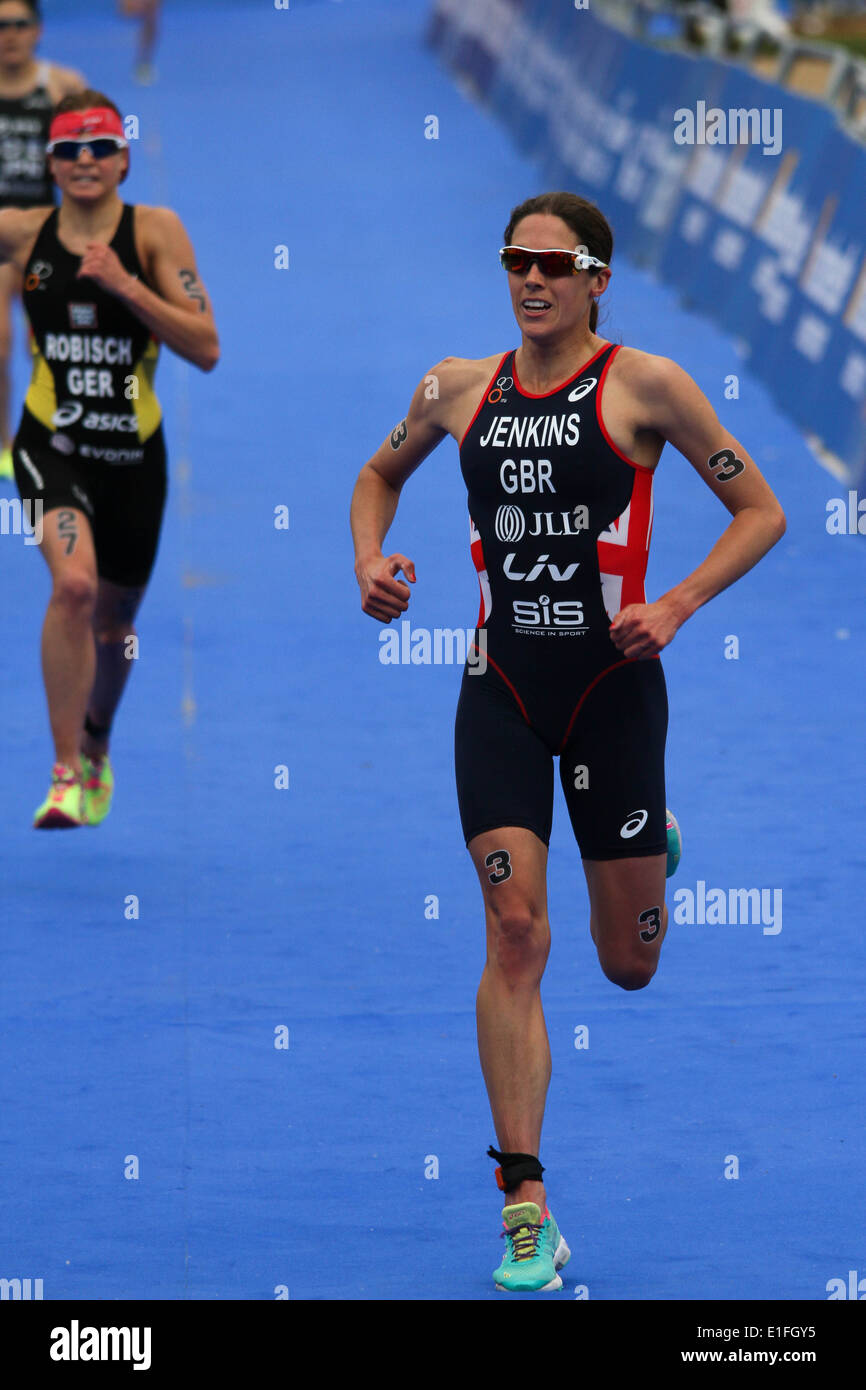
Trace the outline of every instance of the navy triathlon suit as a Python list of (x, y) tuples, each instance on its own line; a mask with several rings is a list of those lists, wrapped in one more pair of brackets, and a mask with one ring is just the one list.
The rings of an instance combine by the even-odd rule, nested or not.
[(45, 150), (54, 102), (47, 89), (48, 65), (42, 62), (39, 67), (36, 87), (23, 97), (11, 98), (0, 96), (0, 207), (26, 208), (49, 205), (55, 202), (55, 187), (49, 173)]
[[(120, 586), (141, 587), (147, 583), (156, 555), (167, 485), (161, 409), (152, 385), (159, 347), (149, 328), (116, 297), (87, 277), (76, 277), (82, 259), (62, 246), (57, 235), (58, 208), (47, 218), (35, 242), (25, 270), (23, 303), (30, 322), (33, 371), (13, 449), (15, 476), (21, 499), (41, 504), (43, 515), (54, 508), (80, 509), (87, 515), (94, 539), (99, 576)], [(134, 206), (125, 204), (111, 247), (127, 270), (146, 281), (134, 244)]]
[(645, 602), (644, 583), (652, 524), (652, 472), (629, 461), (609, 438), (600, 413), (604, 380), (619, 346), (607, 343), (568, 382), (541, 396), (529, 395), (518, 383), (513, 351), (504, 355), (460, 444), (461, 469), (468, 489), (471, 551), (480, 582), (481, 604), (475, 639), (463, 676), (455, 729), (455, 758), (459, 804), (465, 839), (504, 825), (529, 828), (547, 845), (552, 824), (553, 756), (560, 757), (560, 778), (582, 858), (599, 859), (662, 854), (666, 852), (664, 754), (668, 714), (666, 687), (660, 659), (625, 659), (609, 637), (610, 622), (625, 605)]

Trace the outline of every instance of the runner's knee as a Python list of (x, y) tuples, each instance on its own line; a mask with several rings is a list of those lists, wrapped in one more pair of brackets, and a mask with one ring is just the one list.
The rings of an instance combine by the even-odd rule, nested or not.
[(541, 978), (550, 948), (550, 932), (546, 915), (536, 910), (527, 899), (513, 896), (507, 903), (488, 902), (488, 961), (515, 983)]
[(98, 584), (96, 577), (86, 569), (73, 566), (65, 566), (55, 578), (51, 601), (63, 610), (69, 616), (84, 616), (91, 617), (95, 608)]
[(642, 956), (635, 953), (619, 954), (599, 952), (599, 960), (603, 971), (607, 978), (625, 990), (632, 991), (644, 988), (649, 984), (656, 971), (658, 963), (657, 952), (650, 956)]

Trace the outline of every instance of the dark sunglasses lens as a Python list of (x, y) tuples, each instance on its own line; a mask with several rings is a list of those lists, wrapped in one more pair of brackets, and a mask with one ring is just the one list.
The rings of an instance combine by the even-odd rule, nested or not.
[(515, 273), (522, 273), (529, 267), (529, 259), (527, 253), (520, 250), (507, 249), (501, 253), (501, 261), (503, 266), (507, 271)]
[(502, 253), (502, 262), (506, 269), (514, 273), (521, 274), (525, 273), (533, 262), (537, 263), (544, 277), (553, 278), (572, 274), (575, 268), (573, 258), (569, 253), (560, 251), (540, 252), (533, 255), (521, 250), (508, 250)]
[(62, 160), (76, 161), (82, 149), (87, 149), (94, 159), (103, 159), (116, 153), (119, 148), (112, 139), (97, 139), (96, 140), (80, 142), (74, 141), (62, 141), (57, 143), (52, 152), (55, 157)]
[(21, 31), (25, 30), (33, 26), (33, 21), (25, 18), (0, 20), (0, 31), (16, 30)]
[(553, 251), (541, 254), (538, 258), (543, 274), (548, 277), (555, 277), (573, 274), (575, 269), (573, 257), (566, 252)]

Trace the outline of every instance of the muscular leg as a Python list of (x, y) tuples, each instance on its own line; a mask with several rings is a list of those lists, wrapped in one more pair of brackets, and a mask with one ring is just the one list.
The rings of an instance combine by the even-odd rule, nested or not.
[(590, 928), (602, 969), (609, 979), (628, 991), (646, 987), (655, 972), (668, 923), (668, 911), (664, 901), (666, 854), (656, 856), (582, 861), (589, 890), (591, 913)]
[(41, 549), (51, 572), (53, 587), (45, 617), (42, 634), (42, 666), (56, 761), (72, 767), (80, 774), (79, 741), (89, 693), (93, 684), (96, 665), (92, 625), (97, 589), (96, 561), (91, 529), (86, 513), (72, 508), (53, 508), (44, 515)]
[(121, 13), (129, 17), (139, 18), (141, 22), (138, 43), (137, 64), (147, 66), (152, 62), (157, 36), (160, 5), (160, 0), (118, 0)]
[[(145, 591), (144, 587), (124, 587), (100, 578), (93, 621), (96, 649), (95, 676), (86, 709), (92, 725), (109, 730), (133, 664), (128, 654), (128, 638), (135, 635), (134, 618)], [(108, 733), (96, 737), (82, 729), (80, 748), (86, 756), (98, 760), (108, 751)]]
[[(547, 847), (532, 831), (513, 827), (484, 832), (468, 844), (484, 896), (488, 955), (478, 991), (476, 1012), (480, 1059), (500, 1150), (538, 1155), (546, 1096), (551, 1072), (550, 1050), (540, 997), (540, 984), (550, 947), (546, 884)], [(506, 1195), (508, 1204), (532, 1200), (545, 1212), (545, 1190), (542, 1182), (524, 1181)]]
[(144, 7), (139, 52), (139, 63), (148, 64), (152, 63), (157, 37), (159, 11), (160, 5), (159, 0), (147, 0)]

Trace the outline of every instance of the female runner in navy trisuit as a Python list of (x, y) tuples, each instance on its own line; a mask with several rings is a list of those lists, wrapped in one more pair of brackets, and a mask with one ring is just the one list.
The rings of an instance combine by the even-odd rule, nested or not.
[[(480, 880), (486, 911), (487, 959), (476, 1001), (479, 1051), (500, 1149), (488, 1151), (498, 1160), (508, 1251), (494, 1277), (502, 1289), (557, 1288), (568, 1251), (548, 1210), (538, 1153), (551, 1062), (539, 988), (549, 949), (546, 878), (555, 755), (590, 893), (590, 928), (604, 974), (627, 990), (643, 988), (655, 972), (667, 925), (664, 754), (668, 705), (659, 654), (695, 610), (751, 569), (786, 530), (782, 508), (750, 457), (722, 424), (695, 382), (672, 360), (610, 343), (596, 334), (597, 302), (609, 283), (613, 235), (599, 208), (568, 192), (530, 198), (512, 212), (501, 256), (522, 341), (517, 350), (478, 360), (446, 358), (417, 386), (408, 414), (362, 469), (354, 492), (352, 520), (363, 611), (386, 624), (406, 611), (415, 568), (408, 556), (381, 551), (405, 481), (447, 433), (457, 440), (469, 498), (471, 548), (482, 594), (475, 643), (463, 677), (454, 741), (462, 829)], [(704, 563), (656, 601), (647, 604), (643, 588), (652, 522), (652, 478), (665, 442), (675, 445), (733, 517)]]

